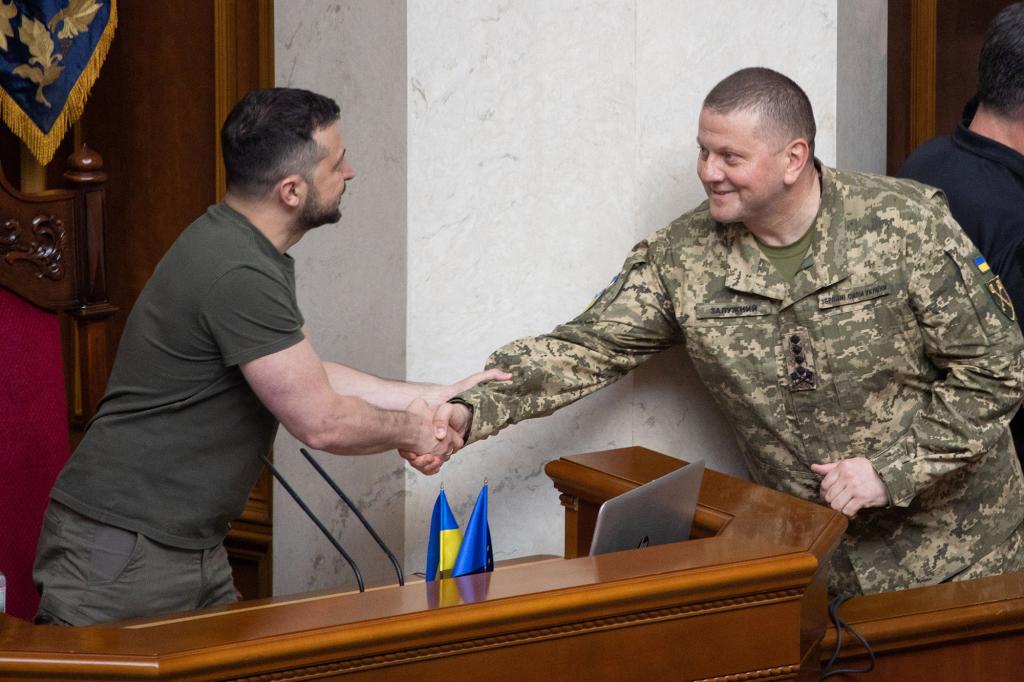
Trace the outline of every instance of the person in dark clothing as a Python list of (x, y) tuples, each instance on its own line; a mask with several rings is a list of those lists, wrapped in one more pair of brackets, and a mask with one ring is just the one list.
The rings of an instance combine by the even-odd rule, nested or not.
[[(952, 214), (983, 254), (992, 273), (1002, 279), (1018, 324), (1024, 319), (1024, 2), (1018, 2), (1002, 10), (989, 26), (979, 59), (977, 95), (965, 107), (962, 120), (952, 135), (933, 138), (914, 151), (896, 175), (941, 188), (947, 196)], [(1010, 423), (1018, 456), (1024, 464), (1024, 412), (1020, 412)]]

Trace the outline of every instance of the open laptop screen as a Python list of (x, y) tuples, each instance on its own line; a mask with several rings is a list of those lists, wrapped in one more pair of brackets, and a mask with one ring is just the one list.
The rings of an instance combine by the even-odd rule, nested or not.
[(607, 501), (599, 509), (590, 555), (594, 555), (680, 541), (689, 539), (704, 468), (703, 460), (698, 460)]

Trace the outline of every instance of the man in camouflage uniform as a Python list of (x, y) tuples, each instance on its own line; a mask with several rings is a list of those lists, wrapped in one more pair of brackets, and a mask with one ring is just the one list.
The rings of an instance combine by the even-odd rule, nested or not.
[(494, 352), (487, 364), (513, 372), (514, 381), (473, 388), (440, 409), (434, 419), (468, 431), (469, 443), (524, 419), (545, 415), (613, 382), (657, 352), (683, 343), (700, 377), (733, 423), (753, 481), (810, 500), (821, 499), (850, 518), (850, 526), (832, 562), (832, 591), (873, 593), (1024, 568), (1024, 489), (1007, 422), (1019, 404), (1024, 378), (1021, 337), (1003, 288), (948, 211), (940, 192), (910, 181), (833, 170), (813, 160), (814, 121), (807, 95), (790, 79), (767, 69), (744, 69), (721, 82), (707, 97), (700, 116), (698, 173), (710, 199), (635, 247), (617, 278), (581, 316), (541, 337), (520, 339)]

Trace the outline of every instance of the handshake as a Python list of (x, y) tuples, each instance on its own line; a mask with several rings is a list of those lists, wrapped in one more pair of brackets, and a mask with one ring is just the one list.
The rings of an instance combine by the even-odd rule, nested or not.
[(444, 463), (456, 452), (463, 447), (471, 416), (469, 408), (462, 404), (446, 402), (452, 397), (482, 382), (491, 381), (508, 381), (512, 375), (496, 369), (492, 369), (471, 375), (459, 382), (445, 386), (432, 386), (429, 391), (409, 404), (405, 411), (417, 425), (420, 433), (415, 450), (399, 449), (399, 454), (415, 468), (426, 476), (436, 474)]

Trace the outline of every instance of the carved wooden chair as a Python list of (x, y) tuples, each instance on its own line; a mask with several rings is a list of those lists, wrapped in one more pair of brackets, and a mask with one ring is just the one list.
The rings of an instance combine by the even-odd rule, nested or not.
[(100, 156), (84, 147), (70, 157), (65, 177), (70, 188), (27, 194), (14, 190), (0, 172), (0, 568), (7, 580), (7, 612), (30, 620), (39, 601), (30, 575), (42, 519), (54, 478), (69, 456), (72, 430), (80, 431), (94, 412), (109, 373), (107, 320), (116, 309), (107, 302), (104, 263), (104, 174)]

